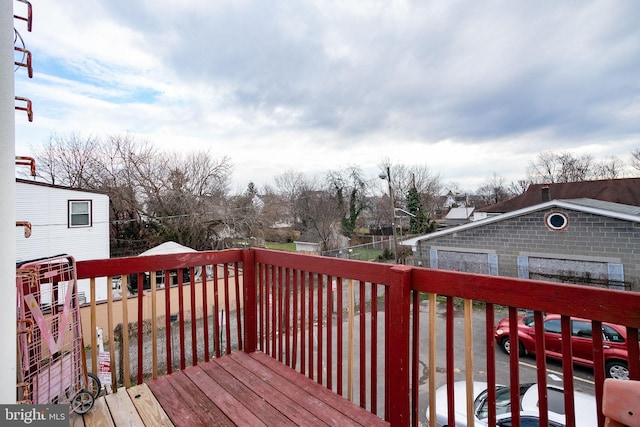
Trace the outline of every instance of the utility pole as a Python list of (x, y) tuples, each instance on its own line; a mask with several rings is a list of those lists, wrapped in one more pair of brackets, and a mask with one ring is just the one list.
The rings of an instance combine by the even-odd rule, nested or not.
[(379, 174), (379, 178), (384, 180), (386, 179), (388, 183), (388, 188), (391, 204), (391, 215), (392, 213), (391, 222), (392, 227), (393, 243), (394, 263), (398, 264), (398, 247), (396, 227), (395, 218), (395, 201), (389, 166), (386, 166), (386, 175), (383, 171)]

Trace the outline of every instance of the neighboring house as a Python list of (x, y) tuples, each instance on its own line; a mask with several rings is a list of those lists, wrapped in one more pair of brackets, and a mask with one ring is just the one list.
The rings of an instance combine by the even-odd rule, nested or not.
[(414, 262), (425, 267), (559, 282), (587, 284), (612, 288), (640, 291), (640, 265), (637, 260), (640, 249), (640, 207), (589, 199), (553, 200), (404, 241), (402, 245), (414, 246)]
[(640, 178), (626, 178), (622, 179), (613, 179), (564, 183), (542, 184), (533, 184), (522, 194), (511, 199), (493, 205), (478, 209), (478, 211), (487, 213), (487, 216), (510, 212), (539, 204), (550, 200), (561, 199), (565, 200), (570, 199), (587, 198), (634, 206), (640, 206)]
[[(304, 233), (294, 242), (296, 246), (296, 252), (300, 252), (314, 254), (321, 254), (323, 249), (322, 246), (322, 239), (317, 232), (312, 231), (308, 231)], [(328, 247), (324, 250), (329, 250), (337, 248), (343, 248), (349, 246), (349, 239), (335, 230), (331, 230), (327, 245)]]
[[(19, 262), (64, 254), (71, 255), (75, 260), (106, 259), (110, 257), (109, 246), (109, 197), (105, 194), (87, 190), (83, 190), (20, 179), (16, 179), (16, 220), (30, 222), (32, 229), (30, 237), (26, 238), (23, 228), (17, 226), (15, 231), (16, 253), (16, 261)], [(78, 286), (80, 302), (89, 302), (90, 296), (89, 281), (79, 281)], [(96, 300), (106, 299), (106, 279), (97, 282), (96, 291)]]
[(439, 221), (439, 226), (449, 226), (460, 225), (471, 221), (473, 217), (474, 211), (474, 207), (455, 207), (451, 208), (442, 221)]

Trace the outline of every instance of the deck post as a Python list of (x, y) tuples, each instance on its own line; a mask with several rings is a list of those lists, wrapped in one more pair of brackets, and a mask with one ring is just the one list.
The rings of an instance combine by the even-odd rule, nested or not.
[(411, 277), (412, 267), (399, 265), (391, 268), (391, 273), (385, 319), (386, 327), (387, 352), (385, 369), (386, 385), (386, 394), (385, 398), (386, 418), (392, 426), (405, 426), (410, 424), (410, 388), (409, 384), (410, 370), (410, 350), (409, 339), (410, 333)]
[(243, 284), (244, 306), (244, 322), (245, 326), (244, 337), (244, 351), (248, 353), (255, 352), (257, 347), (257, 310), (258, 306), (255, 270), (255, 251), (252, 249), (246, 249), (242, 251), (243, 273)]

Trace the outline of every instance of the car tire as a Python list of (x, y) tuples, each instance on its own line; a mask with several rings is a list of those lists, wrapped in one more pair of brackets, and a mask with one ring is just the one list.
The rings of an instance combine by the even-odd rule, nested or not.
[(615, 379), (628, 380), (629, 378), (629, 374), (627, 362), (619, 360), (613, 360), (605, 363), (605, 369), (606, 377)]
[[(501, 347), (503, 351), (507, 354), (510, 354), (510, 340), (509, 336), (507, 336), (502, 339), (501, 343)], [(527, 353), (526, 352), (522, 343), (518, 341), (519, 353), (518, 351), (518, 356), (523, 356)]]

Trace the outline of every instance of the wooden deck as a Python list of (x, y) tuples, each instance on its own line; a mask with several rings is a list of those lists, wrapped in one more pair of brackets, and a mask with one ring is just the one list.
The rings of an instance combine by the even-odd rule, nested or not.
[(261, 352), (250, 353), (237, 352), (230, 355), (159, 378), (150, 382), (111, 394), (99, 399), (91, 412), (82, 416), (72, 415), (71, 426), (190, 426), (338, 426), (388, 426), (388, 423)]

